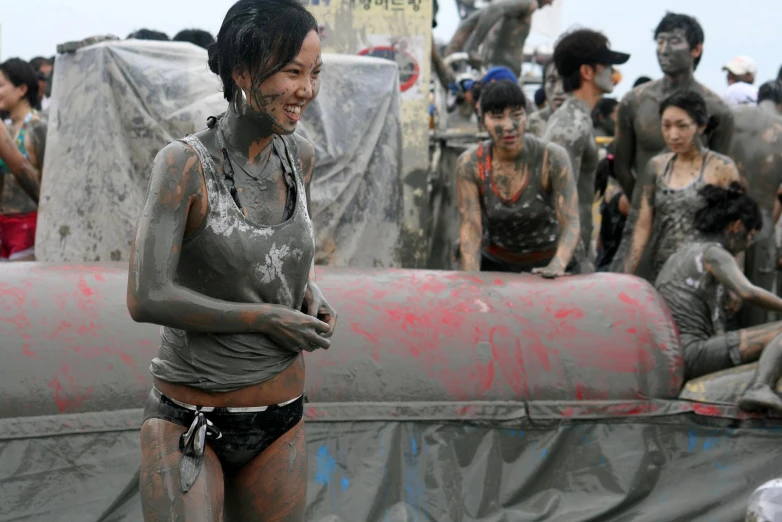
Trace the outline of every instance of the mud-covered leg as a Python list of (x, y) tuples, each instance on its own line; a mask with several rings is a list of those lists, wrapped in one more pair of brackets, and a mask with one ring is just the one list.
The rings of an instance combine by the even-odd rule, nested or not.
[(782, 374), (782, 334), (775, 337), (763, 350), (760, 357), (757, 371), (750, 385), (739, 401), (739, 407), (743, 410), (751, 411), (760, 410), (771, 410), (782, 412), (782, 400), (774, 391), (777, 382)]
[(224, 491), (222, 470), (218, 458), (210, 447), (206, 447), (203, 466), (192, 488), (186, 493), (181, 492), (179, 467), (182, 454), (179, 448), (179, 439), (187, 428), (159, 419), (150, 419), (144, 423), (141, 430), (142, 458), (139, 483), (144, 517), (145, 522), (183, 521), (192, 522), (211, 522), (222, 521)]
[(303, 522), (306, 509), (307, 475), (307, 458), (303, 420), (302, 420), (249, 463), (237, 474), (226, 481), (226, 520), (232, 522)]

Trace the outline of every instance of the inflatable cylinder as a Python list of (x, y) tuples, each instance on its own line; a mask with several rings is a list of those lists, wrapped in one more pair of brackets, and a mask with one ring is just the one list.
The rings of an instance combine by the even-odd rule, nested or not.
[[(525, 401), (675, 399), (682, 385), (683, 362), (672, 320), (659, 295), (642, 279), (612, 273), (547, 280), (529, 275), (398, 270), (370, 270), (318, 268), (319, 286), (340, 315), (331, 350), (307, 354), (307, 389), (311, 402)], [(141, 407), (151, 384), (147, 366), (158, 350), (159, 326), (133, 323), (126, 309), (126, 264), (78, 266), (12, 262), (0, 269), (0, 333), (2, 341), (2, 365), (0, 369), (0, 418), (136, 408)]]

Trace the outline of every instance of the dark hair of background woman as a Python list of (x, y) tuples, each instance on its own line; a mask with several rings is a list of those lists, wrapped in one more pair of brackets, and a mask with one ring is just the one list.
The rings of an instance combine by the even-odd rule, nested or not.
[(706, 204), (696, 212), (695, 219), (696, 228), (703, 233), (709, 235), (721, 234), (727, 226), (740, 219), (747, 231), (758, 231), (762, 228), (763, 220), (758, 204), (746, 194), (746, 189), (741, 183), (734, 181), (727, 189), (716, 185), (707, 185), (700, 189), (699, 194)]
[(292, 61), (298, 54), (307, 35), (312, 31), (317, 31), (317, 23), (312, 14), (297, 0), (239, 0), (228, 11), (218, 34), (216, 42), (209, 47), (209, 66), (211, 71), (220, 76), (223, 85), (224, 97), (230, 101), (235, 96), (233, 74), (237, 67), (248, 67), (254, 86), (258, 86)]
[(16, 88), (25, 85), (28, 87), (24, 97), (29, 103), (31, 107), (36, 108), (39, 106), (39, 85), (37, 75), (35, 69), (27, 62), (18, 58), (12, 58), (0, 64), (0, 70), (5, 76)]

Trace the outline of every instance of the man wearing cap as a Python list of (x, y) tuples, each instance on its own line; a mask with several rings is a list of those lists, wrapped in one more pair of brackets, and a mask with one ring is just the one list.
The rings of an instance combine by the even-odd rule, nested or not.
[(477, 56), (482, 46), (480, 56), (487, 67), (502, 65), (510, 68), (516, 76), (520, 76), (524, 55), (523, 50), (525, 42), (530, 33), (532, 16), (536, 10), (551, 4), (554, 0), (494, 0), (490, 5), (480, 11), (473, 12), (460, 23), (448, 47), (446, 54), (463, 50), (472, 56)]
[(729, 86), (725, 96), (725, 100), (730, 106), (747, 105), (755, 105), (757, 102), (757, 90), (754, 86), (755, 76), (757, 72), (757, 68), (755, 63), (751, 58), (744, 56), (737, 56), (724, 65), (722, 69), (727, 72), (727, 81)]
[(613, 66), (626, 63), (631, 58), (629, 54), (612, 51), (609, 47), (609, 40), (601, 33), (587, 29), (581, 29), (565, 34), (556, 45), (553, 57), (556, 68), (561, 77), (567, 98), (561, 106), (549, 119), (543, 139), (563, 146), (568, 152), (577, 181), (581, 227), (581, 237), (585, 251), (589, 253), (592, 235), (592, 208), (595, 190), (595, 173), (598, 161), (598, 148), (595, 138), (592, 120), (592, 112), (603, 95), (612, 92), (614, 87)]
[[(775, 206), (782, 181), (782, 84), (772, 80), (760, 86), (757, 106), (743, 105), (734, 108), (735, 130), (730, 154), (747, 186), (748, 193), (760, 206), (763, 217), (763, 225), (752, 245), (747, 249), (745, 261), (745, 274), (754, 285), (775, 293), (774, 285), (778, 255), (777, 250), (774, 224), (779, 216), (774, 214)], [(776, 314), (745, 303), (739, 315), (740, 327), (745, 328), (778, 320)]]

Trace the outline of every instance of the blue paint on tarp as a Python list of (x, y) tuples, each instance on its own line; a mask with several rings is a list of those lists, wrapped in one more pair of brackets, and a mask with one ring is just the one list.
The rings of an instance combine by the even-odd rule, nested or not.
[(513, 437), (519, 436), (517, 437), (522, 438), (523, 438), (525, 433), (524, 432), (523, 430), (509, 430), (509, 434)]
[(417, 447), (417, 443), (415, 437), (411, 437), (411, 442), (412, 452), (414, 456), (417, 456), (418, 452)]
[(336, 470), (336, 461), (334, 460), (325, 444), (319, 448), (317, 455), (317, 462), (315, 478), (314, 477), (315, 482), (325, 485), (328, 485)]
[(695, 451), (697, 439), (696, 435), (691, 431), (689, 431), (688, 434), (688, 451), (691, 452)]
[(349, 487), (349, 479), (345, 478), (342, 478), (341, 484), (343, 492), (344, 491), (346, 491)]

